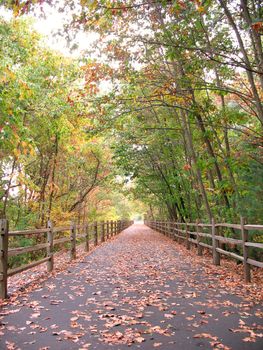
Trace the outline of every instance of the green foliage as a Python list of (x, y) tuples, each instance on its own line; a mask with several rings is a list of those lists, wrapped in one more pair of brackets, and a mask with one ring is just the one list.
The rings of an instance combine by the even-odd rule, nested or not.
[[(89, 60), (86, 66), (80, 66), (78, 62), (52, 51), (45, 46), (39, 35), (32, 28), (29, 21), (22, 19), (14, 19), (8, 22), (1, 18), (0, 23), (0, 103), (0, 133), (0, 162), (1, 166), (0, 191), (1, 198), (0, 207), (0, 216), (9, 218), (11, 228), (26, 228), (30, 226), (45, 226), (48, 219), (53, 219), (55, 224), (67, 223), (72, 219), (82, 220), (84, 215), (91, 219), (97, 219), (102, 215), (96, 208), (97, 203), (103, 200), (99, 194), (107, 184), (110, 172), (110, 151), (104, 139), (89, 133), (90, 127), (97, 123), (97, 119), (87, 116), (92, 115), (92, 108), (86, 101), (89, 96), (89, 84), (94, 82), (88, 79), (101, 67)], [(86, 79), (87, 87), (82, 85)], [(116, 213), (114, 217), (118, 218), (120, 214)], [(108, 207), (112, 206), (109, 200)]]

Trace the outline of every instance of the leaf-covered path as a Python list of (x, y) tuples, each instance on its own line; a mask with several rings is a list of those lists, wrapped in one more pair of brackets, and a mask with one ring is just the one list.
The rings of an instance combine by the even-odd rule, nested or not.
[(180, 245), (142, 225), (134, 225), (122, 233), (115, 239), (102, 245), (85, 258), (82, 263), (78, 263), (49, 279), (32, 292), (23, 295), (1, 309), (0, 349), (112, 349), (126, 349), (129, 345), (135, 349), (206, 349), (214, 348), (227, 349), (263, 349), (263, 328), (262, 324), (263, 310), (259, 303), (254, 303), (255, 294), (250, 295), (245, 293), (249, 287), (238, 285), (222, 274), (223, 268), (216, 269), (210, 266), (211, 261), (206, 258), (195, 258)]

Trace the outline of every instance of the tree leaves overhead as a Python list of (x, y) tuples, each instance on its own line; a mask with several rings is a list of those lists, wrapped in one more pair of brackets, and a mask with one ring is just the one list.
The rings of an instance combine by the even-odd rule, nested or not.
[[(234, 5), (227, 1), (209, 1), (204, 3), (197, 1), (129, 2), (109, 2), (100, 1), (95, 3), (82, 3), (83, 14), (87, 22), (81, 27), (85, 30), (95, 30), (101, 34), (100, 42), (96, 43), (106, 57), (105, 62), (115, 67), (113, 77), (115, 92), (111, 97), (111, 106), (98, 96), (96, 104), (102, 112), (99, 117), (106, 129), (112, 127), (115, 137), (114, 151), (117, 165), (124, 176), (135, 184), (132, 189), (136, 197), (146, 198), (160, 208), (153, 215), (168, 215), (174, 219), (189, 220), (218, 217), (222, 220), (237, 220), (240, 214), (247, 214), (246, 202), (254, 196), (245, 180), (246, 169), (254, 166), (261, 170), (260, 136), (262, 125), (262, 47), (259, 39), (260, 31), (249, 24), (251, 18), (256, 18), (260, 10), (255, 2), (241, 2)], [(257, 214), (250, 216), (251, 221), (260, 219)], [(91, 18), (96, 18), (99, 13), (98, 19), (91, 24)], [(256, 198), (256, 208), (262, 206)], [(255, 146), (247, 148), (248, 143)]]
[[(262, 171), (262, 123), (263, 119), (262, 100), (262, 55), (260, 9), (257, 1), (239, 1), (235, 3), (226, 0), (198, 1), (85, 1), (75, 2), (66, 0), (60, 8), (68, 17), (65, 34), (75, 36), (80, 31), (99, 34), (99, 38), (89, 50), (81, 56), (82, 67), (79, 71), (76, 65), (73, 70), (81, 83), (73, 89), (68, 89), (65, 106), (60, 103), (58, 86), (49, 113), (54, 116), (47, 129), (48, 133), (55, 120), (57, 128), (63, 128), (63, 138), (57, 131), (53, 136), (70, 143), (72, 133), (77, 135), (81, 123), (83, 132), (94, 141), (103, 135), (112, 149), (108, 151), (117, 169), (105, 169), (105, 174), (118, 174), (131, 193), (149, 205), (149, 213), (154, 216), (167, 216), (185, 221), (198, 219), (210, 220), (213, 215), (222, 220), (236, 221), (241, 213), (247, 215), (251, 221), (260, 221), (261, 196), (256, 196), (251, 183), (258, 189), (263, 186), (258, 179)], [(46, 2), (30, 1), (26, 3), (9, 1), (7, 5), (20, 13), (30, 12)], [(25, 86), (20, 98), (27, 100), (32, 92)], [(72, 82), (69, 69), (65, 69), (62, 78)], [(98, 155), (91, 154), (95, 174)], [(246, 208), (247, 204), (254, 201), (256, 210)], [(13, 72), (6, 71), (7, 79), (12, 79)], [(76, 197), (67, 208), (71, 207), (80, 200)], [(49, 150), (54, 160), (54, 144)], [(63, 118), (56, 115), (58, 108), (63, 114)], [(40, 89), (49, 89), (43, 82)], [(81, 187), (81, 194), (90, 189)], [(46, 80), (45, 84), (59, 84)], [(39, 102), (40, 108), (45, 99)], [(93, 50), (93, 59), (89, 58)]]

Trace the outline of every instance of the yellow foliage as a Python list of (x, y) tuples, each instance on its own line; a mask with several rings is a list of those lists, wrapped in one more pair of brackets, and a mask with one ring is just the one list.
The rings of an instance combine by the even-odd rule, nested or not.
[(205, 12), (205, 8), (203, 6), (199, 6), (197, 9), (198, 12), (200, 13), (204, 13)]
[(20, 154), (21, 154), (19, 149), (15, 148), (13, 151), (14, 156), (16, 159), (19, 158)]

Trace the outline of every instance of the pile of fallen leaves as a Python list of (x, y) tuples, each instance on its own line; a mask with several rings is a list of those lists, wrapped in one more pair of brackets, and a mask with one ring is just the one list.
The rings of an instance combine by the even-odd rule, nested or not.
[(0, 306), (5, 305), (9, 302), (13, 302), (16, 298), (37, 288), (46, 280), (51, 277), (67, 269), (84, 260), (88, 255), (92, 253), (95, 248), (94, 244), (90, 244), (90, 251), (86, 252), (83, 244), (77, 246), (76, 251), (77, 259), (70, 261), (69, 250), (61, 250), (55, 254), (55, 259), (54, 270), (50, 273), (47, 272), (47, 268), (46, 264), (42, 264), (35, 267), (31, 269), (17, 274), (8, 278), (8, 291), (9, 299), (4, 300), (0, 300)]
[[(205, 271), (207, 275), (212, 275), (217, 276), (219, 281), (221, 285), (226, 287), (229, 291), (234, 293), (254, 302), (262, 302), (263, 298), (263, 269), (251, 266), (252, 283), (245, 283), (244, 279), (243, 268), (243, 264), (237, 264), (236, 260), (225, 257), (221, 255), (220, 266), (213, 265), (212, 260), (212, 255), (207, 249), (201, 257), (197, 255), (197, 249), (192, 246), (190, 251), (183, 245), (173, 241), (171, 242), (176, 245), (178, 250), (184, 255), (186, 260), (196, 267), (201, 267), (203, 271)], [(169, 238), (165, 238), (169, 240)]]

